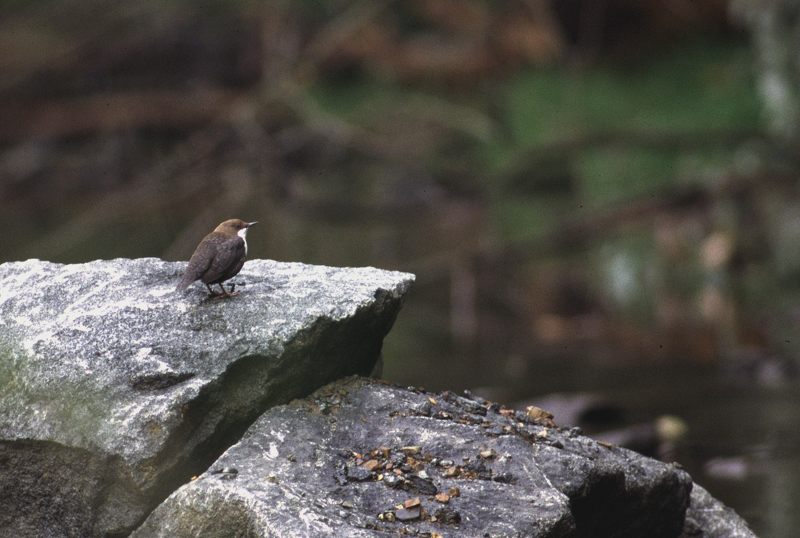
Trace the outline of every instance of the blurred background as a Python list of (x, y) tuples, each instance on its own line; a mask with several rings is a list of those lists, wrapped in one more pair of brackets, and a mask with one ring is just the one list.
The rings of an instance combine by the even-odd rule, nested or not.
[(761, 537), (796, 537), (800, 496), (800, 159), (800, 7), (795, 0), (271, 0), (101, 2), (97, 0), (10, 0), (0, 10), (0, 262), (33, 257), (66, 263), (124, 256), (187, 260), (198, 241), (220, 221), (232, 217), (261, 221), (248, 237), (251, 257), (332, 265), (369, 265), (414, 272), (418, 279), (386, 344), (384, 376), (402, 384), (475, 393), (511, 405), (538, 404), (555, 413), (558, 424), (577, 424), (592, 434), (685, 466), (701, 484), (744, 516)]

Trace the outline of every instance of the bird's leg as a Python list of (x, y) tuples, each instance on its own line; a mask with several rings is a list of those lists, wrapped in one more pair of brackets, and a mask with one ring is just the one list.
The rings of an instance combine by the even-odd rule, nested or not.
[(209, 292), (212, 297), (216, 297), (220, 295), (212, 289), (210, 285), (206, 283), (207, 284), (205, 284)]
[(222, 291), (222, 292), (221, 296), (230, 297), (237, 295), (238, 295), (238, 292), (229, 291), (231, 292), (226, 291), (222, 283), (218, 283), (219, 286)]

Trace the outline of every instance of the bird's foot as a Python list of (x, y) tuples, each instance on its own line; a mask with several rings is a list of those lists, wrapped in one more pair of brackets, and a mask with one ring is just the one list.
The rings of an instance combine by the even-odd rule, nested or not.
[(224, 291), (226, 292), (214, 292), (209, 295), (209, 299), (219, 299), (233, 297), (240, 294), (239, 293), (238, 291), (234, 292)]
[(218, 297), (226, 298), (233, 297), (239, 295), (240, 292), (236, 291), (237, 292), (226, 292), (223, 294), (218, 294)]
[(209, 287), (209, 290), (211, 294), (210, 297), (211, 299), (220, 298), (226, 298), (236, 296), (240, 292), (234, 291), (235, 287), (235, 283), (232, 283), (230, 287), (230, 291), (226, 290), (222, 284), (219, 285), (221, 291), (217, 292), (213, 290)]

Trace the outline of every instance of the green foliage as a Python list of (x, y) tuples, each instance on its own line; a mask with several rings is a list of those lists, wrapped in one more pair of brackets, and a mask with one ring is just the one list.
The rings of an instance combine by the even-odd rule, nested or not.
[(605, 66), (587, 68), (574, 73), (564, 69), (530, 70), (515, 77), (507, 85), (508, 108), (514, 134), (522, 146), (570, 137), (578, 133), (627, 128), (655, 130), (680, 130), (755, 127), (758, 122), (758, 102), (751, 77), (751, 60), (743, 45), (697, 42), (652, 59), (648, 64), (628, 69)]
[[(647, 63), (632, 67), (601, 65), (583, 68), (530, 68), (496, 84), (492, 98), (497, 99), (506, 125), (488, 139), (477, 138), (473, 151), (463, 154), (482, 179), (482, 188), (491, 200), (491, 209), (502, 236), (509, 240), (535, 237), (565, 212), (604, 207), (656, 193), (675, 181), (700, 181), (726, 167), (733, 158), (738, 144), (706, 137), (707, 133), (732, 134), (759, 131), (759, 105), (751, 74), (751, 57), (744, 43), (696, 41), (649, 59)], [(364, 126), (376, 122), (375, 116), (385, 114), (387, 101), (400, 108), (429, 94), (407, 86), (371, 80), (317, 86), (310, 93), (323, 110)], [(509, 190), (503, 175), (527, 155), (538, 153), (551, 166), (554, 160), (572, 175), (577, 187), (578, 200), (562, 201), (546, 196), (521, 197)], [(542, 168), (536, 159), (528, 165), (532, 175)]]
[[(717, 171), (731, 163), (737, 144), (701, 139), (704, 133), (758, 132), (759, 126), (759, 105), (751, 74), (751, 58), (742, 44), (696, 42), (654, 59), (648, 64), (625, 70), (607, 66), (593, 67), (574, 73), (562, 69), (530, 70), (515, 77), (506, 84), (506, 104), (514, 143), (494, 145), (487, 150), (487, 161), (498, 169), (514, 159), (520, 150), (586, 138), (586, 143), (564, 154), (568, 167), (577, 177), (581, 193), (581, 206), (602, 207), (655, 193), (673, 181), (702, 181), (710, 171)], [(657, 140), (646, 144), (639, 135), (651, 135)], [(701, 138), (696, 148), (690, 146), (692, 136)], [(604, 142), (604, 133), (615, 139), (613, 143)], [(689, 139), (681, 144), (682, 135)]]

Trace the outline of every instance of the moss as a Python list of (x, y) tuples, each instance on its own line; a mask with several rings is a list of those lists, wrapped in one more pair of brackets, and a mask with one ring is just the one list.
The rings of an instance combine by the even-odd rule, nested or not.
[[(16, 433), (33, 437), (36, 429), (56, 430), (42, 433), (44, 437), (56, 439), (65, 444), (89, 448), (96, 444), (98, 433), (104, 430), (113, 410), (112, 395), (99, 391), (88, 381), (72, 380), (66, 377), (57, 380), (40, 373), (42, 358), (32, 358), (24, 350), (9, 344), (8, 339), (0, 338), (0, 406), (3, 410), (3, 418), (7, 427), (17, 428)], [(46, 409), (46, 423), (31, 422), (31, 416)]]

